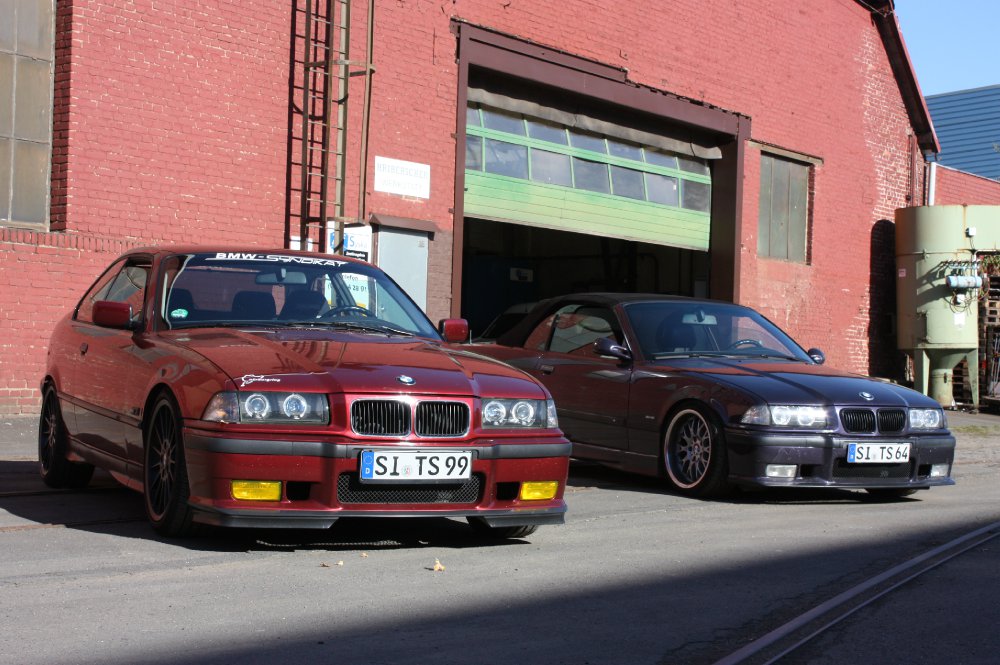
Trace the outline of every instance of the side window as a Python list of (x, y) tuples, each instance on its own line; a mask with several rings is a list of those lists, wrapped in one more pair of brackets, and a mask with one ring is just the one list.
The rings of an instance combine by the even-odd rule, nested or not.
[(85, 297), (78, 311), (77, 320), (92, 322), (92, 312), (94, 303), (101, 300), (131, 304), (132, 310), (132, 320), (137, 321), (141, 319), (147, 281), (150, 269), (149, 264), (129, 262), (118, 271), (109, 271), (105, 277), (112, 276), (106, 283), (103, 277)]
[(559, 313), (557, 312), (547, 317), (536, 326), (526, 339), (524, 345), (525, 349), (538, 350), (546, 350), (548, 347), (548, 343), (551, 336), (553, 323)]
[(98, 301), (102, 300), (106, 300), (106, 295), (122, 268), (124, 261), (116, 264), (108, 270), (92, 285), (79, 304), (76, 316), (76, 320), (90, 323), (93, 321), (92, 316), (93, 304)]
[(605, 308), (585, 306), (580, 306), (568, 311), (563, 310), (557, 317), (550, 346), (551, 351), (570, 354), (589, 356), (593, 355), (593, 345), (598, 339), (609, 338), (620, 344), (620, 332), (616, 330), (617, 324), (611, 312)]

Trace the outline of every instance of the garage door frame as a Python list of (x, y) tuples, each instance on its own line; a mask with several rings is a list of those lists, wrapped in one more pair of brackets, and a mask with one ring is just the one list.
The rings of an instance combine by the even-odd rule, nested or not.
[(743, 165), (746, 141), (750, 138), (750, 118), (629, 82), (625, 70), (532, 43), (456, 20), (451, 24), (459, 43), (458, 91), (456, 119), (455, 199), (453, 232), (452, 315), (459, 316), (461, 307), (464, 218), (465, 160), (465, 115), (470, 68), (479, 67), (554, 88), (568, 90), (602, 101), (660, 117), (669, 122), (711, 133), (719, 138), (722, 158), (713, 162), (710, 246), (711, 273), (709, 291), (712, 298), (739, 302), (740, 241), (742, 226)]

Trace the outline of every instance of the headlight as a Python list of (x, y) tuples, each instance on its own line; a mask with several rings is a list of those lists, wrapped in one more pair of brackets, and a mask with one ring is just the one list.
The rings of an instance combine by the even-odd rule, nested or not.
[(326, 396), (322, 394), (278, 392), (222, 392), (216, 394), (209, 402), (202, 417), (203, 420), (216, 422), (278, 424), (327, 424), (329, 420), (329, 408)]
[(931, 408), (927, 409), (909, 409), (909, 421), (910, 429), (920, 429), (925, 430), (940, 429), (944, 427), (944, 415), (942, 409)]
[(747, 424), (806, 429), (824, 429), (829, 427), (832, 420), (830, 407), (807, 405), (756, 405), (746, 410), (741, 419), (741, 423)]
[(481, 419), (484, 428), (558, 428), (558, 422), (554, 403), (551, 399), (547, 400), (489, 399), (484, 399), (481, 408)]

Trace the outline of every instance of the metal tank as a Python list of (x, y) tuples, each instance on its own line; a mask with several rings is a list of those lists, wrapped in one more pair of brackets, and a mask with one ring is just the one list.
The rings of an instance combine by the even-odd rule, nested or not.
[(952, 386), (953, 369), (962, 359), (967, 359), (974, 403), (978, 406), (978, 288), (981, 284), (977, 251), (995, 249), (1000, 231), (1000, 206), (952, 206), (901, 207), (895, 213), (895, 246), (897, 277), (898, 347), (913, 357), (915, 388), (933, 398), (946, 407), (954, 406)]

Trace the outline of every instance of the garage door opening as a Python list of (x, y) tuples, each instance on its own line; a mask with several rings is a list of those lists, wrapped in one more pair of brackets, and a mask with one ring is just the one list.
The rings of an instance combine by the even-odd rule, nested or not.
[[(708, 252), (482, 219), (465, 218), (462, 266), (462, 316), (469, 320), (473, 337), (494, 337), (506, 327), (516, 322), (530, 305), (542, 299), (562, 294), (595, 291), (620, 292), (645, 292), (703, 297), (708, 295), (710, 258)], [(492, 321), (497, 324), (488, 330)]]

